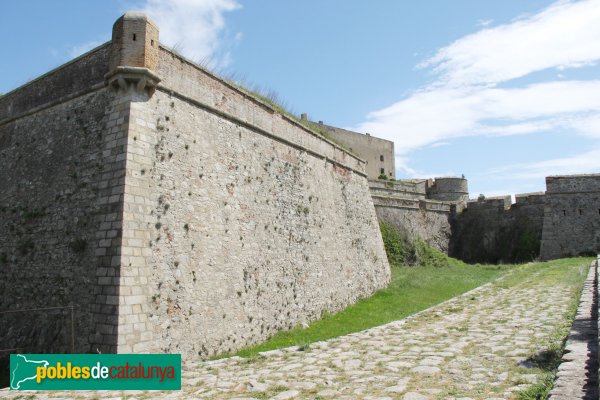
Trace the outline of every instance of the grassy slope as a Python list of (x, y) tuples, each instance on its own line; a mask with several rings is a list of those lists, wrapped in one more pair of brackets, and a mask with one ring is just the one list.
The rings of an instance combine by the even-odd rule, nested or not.
[(312, 323), (308, 328), (296, 328), (292, 330), (278, 333), (264, 343), (241, 350), (236, 355), (244, 357), (251, 357), (262, 351), (297, 345), (302, 346), (315, 341), (319, 341), (362, 330), (403, 318), (479, 286), (496, 278), (512, 267), (508, 266), (474, 266), (451, 260), (448, 267), (422, 266), (418, 267), (392, 266), (392, 281), (388, 287), (334, 315), (330, 315)]

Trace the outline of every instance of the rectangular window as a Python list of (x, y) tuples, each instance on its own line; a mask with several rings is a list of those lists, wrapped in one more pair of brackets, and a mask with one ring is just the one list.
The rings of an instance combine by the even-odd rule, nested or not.
[(579, 209), (579, 215), (583, 215), (583, 210), (581, 209)]
[(385, 174), (385, 172), (384, 168), (381, 168), (380, 171), (381, 174)]
[(380, 155), (380, 161), (384, 162), (382, 161), (384, 161), (384, 156), (382, 155)]
[(563, 216), (566, 216), (566, 210), (562, 210)]

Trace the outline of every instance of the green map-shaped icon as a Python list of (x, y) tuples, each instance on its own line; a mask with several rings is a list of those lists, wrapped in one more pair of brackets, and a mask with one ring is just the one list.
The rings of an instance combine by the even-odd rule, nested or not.
[(16, 390), (21, 389), (21, 384), (27, 381), (36, 379), (37, 371), (37, 367), (47, 367), (50, 363), (45, 360), (33, 360), (26, 358), (24, 355), (18, 354), (16, 355), (11, 355), (11, 364), (10, 387)]

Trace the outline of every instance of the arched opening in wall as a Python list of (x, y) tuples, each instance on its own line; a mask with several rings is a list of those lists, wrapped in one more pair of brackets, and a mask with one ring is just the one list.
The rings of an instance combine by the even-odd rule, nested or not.
[(579, 211), (579, 215), (583, 215), (583, 210), (581, 209), (577, 210)]
[(380, 161), (383, 162), (384, 160), (384, 156), (382, 155), (380, 155)]
[(566, 210), (562, 210), (563, 216), (566, 216)]
[(134, 32), (133, 37), (133, 41), (136, 41), (136, 35)]

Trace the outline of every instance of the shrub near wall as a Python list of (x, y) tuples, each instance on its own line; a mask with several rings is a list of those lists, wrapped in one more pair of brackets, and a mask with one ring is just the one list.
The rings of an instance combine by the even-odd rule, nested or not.
[(417, 238), (411, 239), (407, 233), (398, 231), (389, 225), (384, 223), (380, 223), (380, 227), (389, 263), (396, 266), (403, 265), (417, 266), (424, 265), (439, 267), (448, 266), (448, 260), (446, 255), (438, 250), (429, 245), (424, 241)]

